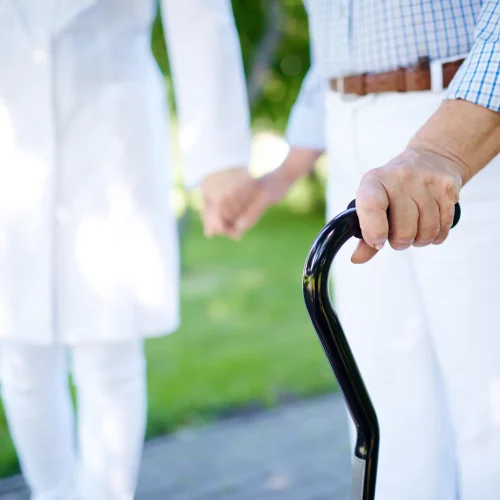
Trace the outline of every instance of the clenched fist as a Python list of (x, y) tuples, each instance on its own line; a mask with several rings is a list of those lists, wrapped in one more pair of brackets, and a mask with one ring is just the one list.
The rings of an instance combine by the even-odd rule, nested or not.
[(353, 261), (360, 263), (368, 260), (388, 242), (394, 250), (403, 250), (412, 246), (423, 246), (442, 243), (447, 237), (453, 221), (455, 204), (458, 200), (462, 181), (459, 167), (453, 161), (438, 154), (409, 148), (382, 167), (371, 170), (363, 177), (356, 195), (356, 205), (363, 237), (353, 257)]
[(370, 171), (363, 177), (357, 192), (356, 203), (363, 238), (352, 257), (354, 263), (368, 262), (387, 242), (395, 249), (402, 250), (411, 246), (423, 246), (442, 243), (448, 235), (453, 220), (455, 203), (459, 200), (459, 190), (500, 152), (500, 113), (460, 99), (444, 101), (440, 107), (411, 140), (407, 149), (383, 166)]

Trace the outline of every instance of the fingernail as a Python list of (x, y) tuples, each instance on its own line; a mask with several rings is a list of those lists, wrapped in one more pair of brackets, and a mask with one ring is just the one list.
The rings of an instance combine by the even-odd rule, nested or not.
[(381, 242), (377, 242), (374, 244), (374, 248), (375, 248), (380, 251), (381, 250), (382, 250), (385, 245), (385, 241)]

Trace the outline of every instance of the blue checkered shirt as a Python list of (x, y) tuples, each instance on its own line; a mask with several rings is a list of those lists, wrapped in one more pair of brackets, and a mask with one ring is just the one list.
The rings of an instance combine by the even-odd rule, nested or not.
[(447, 98), (462, 98), (500, 113), (500, 0), (305, 0), (309, 18), (312, 63), (290, 117), (287, 135), (291, 145), (324, 149), (324, 92), (329, 78), (356, 74), (382, 72), (415, 65), (420, 57), (428, 56), (431, 61), (444, 59), (464, 54), (469, 54), (448, 89)]

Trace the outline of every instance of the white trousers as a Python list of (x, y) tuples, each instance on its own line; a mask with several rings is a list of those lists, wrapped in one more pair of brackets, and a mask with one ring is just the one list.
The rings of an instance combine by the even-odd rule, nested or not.
[[(120, 343), (84, 343), (71, 347), (69, 352), (62, 346), (38, 346), (4, 341), (0, 347), (2, 354), (2, 397), (10, 431), (25, 478), (32, 491), (32, 500), (129, 500), (133, 498), (139, 470), (146, 418), (145, 365), (142, 342)], [(69, 390), (67, 357), (71, 353), (73, 379), (77, 390), (78, 410), (78, 425), (75, 433), (73, 406)]]
[[(499, 156), (463, 189), (461, 195), (462, 219), (443, 245), (397, 252), (387, 247), (369, 264), (358, 266), (351, 264), (350, 258), (356, 242), (350, 241), (337, 257), (333, 267), (334, 299), (337, 311), (379, 416), (381, 439), (377, 500), (494, 500), (500, 497), (500, 158)], [(346, 102), (332, 92), (327, 97), (329, 150), (328, 217), (345, 209), (355, 193), (363, 173), (386, 162), (403, 150), (410, 138), (439, 106), (442, 94), (420, 93), (368, 96)]]

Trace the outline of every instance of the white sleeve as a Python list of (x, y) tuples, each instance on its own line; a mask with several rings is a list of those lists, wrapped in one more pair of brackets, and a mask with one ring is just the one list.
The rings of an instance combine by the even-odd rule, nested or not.
[(311, 21), (310, 2), (305, 0), (304, 4), (308, 14), (309, 24), (310, 54), (311, 66), (303, 81), (297, 100), (292, 108), (288, 123), (286, 136), (290, 146), (320, 151), (324, 151), (326, 147), (325, 130), (325, 105), (327, 81), (320, 69), (317, 42), (314, 32), (314, 26)]
[(196, 186), (210, 173), (230, 167), (247, 166), (249, 162), (251, 142), (250, 116), (241, 51), (230, 0), (162, 0), (162, 14), (176, 99), (181, 150), (186, 168), (185, 181), (189, 187)]
[(326, 84), (322, 75), (313, 60), (312, 64), (303, 82), (297, 99), (292, 108), (288, 123), (286, 135), (287, 140), (290, 146), (321, 151), (325, 151), (325, 92)]

